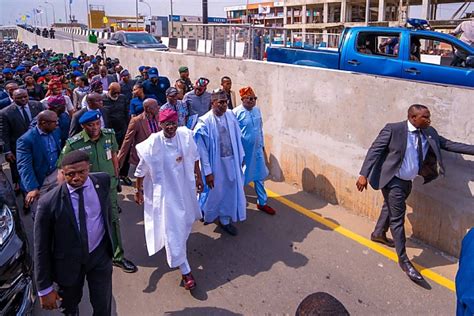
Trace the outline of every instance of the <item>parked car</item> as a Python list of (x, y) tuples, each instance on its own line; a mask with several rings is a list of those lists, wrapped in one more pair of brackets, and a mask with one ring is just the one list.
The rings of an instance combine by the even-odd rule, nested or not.
[(354, 27), (344, 29), (337, 49), (329, 49), (320, 45), (312, 49), (304, 45), (300, 48), (268, 47), (267, 52), (267, 61), (334, 69), (415, 80), (472, 87), (474, 87), (474, 48), (450, 35), (434, 31), (411, 28), (395, 27)]
[[(32, 277), (32, 263), (29, 250), (27, 238), (16, 204), (14, 191), (11, 185), (2, 169), (3, 158), (0, 158), (0, 315), (31, 315), (35, 299)], [(4, 156), (2, 152), (0, 143), (0, 157)]]
[(146, 32), (137, 32), (123, 31), (119, 31), (114, 33), (111, 38), (107, 42), (107, 44), (112, 45), (128, 47), (138, 49), (142, 49), (158, 51), (169, 51), (168, 47), (159, 41), (152, 35)]

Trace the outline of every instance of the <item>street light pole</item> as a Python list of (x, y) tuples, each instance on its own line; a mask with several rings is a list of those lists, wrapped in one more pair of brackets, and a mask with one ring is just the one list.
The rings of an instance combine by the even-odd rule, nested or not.
[(149, 10), (149, 15), (151, 19), (152, 13), (152, 12), (150, 4), (143, 0), (140, 0), (138, 1), (148, 6)]
[(136, 31), (138, 31), (138, 17), (139, 13), (138, 12), (138, 0), (136, 0)]
[(66, 0), (64, 0), (64, 4), (65, 16), (65, 22), (66, 24), (68, 20), (67, 13), (67, 5)]
[(91, 24), (90, 9), (89, 2), (90, 1), (86, 0), (86, 7), (87, 5), (86, 12), (87, 16), (88, 30), (92, 29), (91, 28)]
[(38, 13), (38, 14), (40, 18), (40, 26), (43, 26), (42, 12)]
[(44, 10), (46, 22), (46, 26), (49, 26), (48, 16), (46, 7), (45, 7), (41, 5), (38, 6)]
[(170, 6), (171, 22), (171, 37), (173, 37), (174, 24), (173, 19), (173, 0), (170, 0)]
[(53, 4), (47, 1), (45, 1), (45, 4), (47, 4), (51, 6), (53, 14), (53, 24), (57, 23), (56, 22), (55, 9)]

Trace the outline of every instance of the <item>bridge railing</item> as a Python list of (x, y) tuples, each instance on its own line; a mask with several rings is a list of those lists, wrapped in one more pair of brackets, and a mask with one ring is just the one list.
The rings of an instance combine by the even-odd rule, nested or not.
[(265, 27), (253, 25), (241, 24), (182, 24), (178, 37), (169, 39), (168, 44), (170, 48), (179, 50), (184, 53), (188, 53), (209, 56), (214, 56), (237, 59), (252, 59), (261, 60), (265, 59), (265, 52), (268, 47), (275, 46), (280, 47), (313, 48), (313, 49), (324, 48), (336, 49), (339, 42), (339, 34), (319, 33), (300, 33), (280, 27)]

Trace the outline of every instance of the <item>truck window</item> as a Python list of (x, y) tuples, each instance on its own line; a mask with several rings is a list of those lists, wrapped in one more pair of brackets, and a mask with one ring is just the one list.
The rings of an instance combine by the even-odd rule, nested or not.
[(388, 57), (397, 58), (399, 53), (399, 47), (400, 33), (374, 32), (359, 32), (356, 43), (356, 49), (360, 54), (376, 55)]
[(425, 36), (415, 35), (410, 36), (410, 60), (418, 62), (451, 67), (458, 67), (465, 68), (465, 60), (468, 55), (468, 52), (461, 48), (456, 46), (451, 42)]

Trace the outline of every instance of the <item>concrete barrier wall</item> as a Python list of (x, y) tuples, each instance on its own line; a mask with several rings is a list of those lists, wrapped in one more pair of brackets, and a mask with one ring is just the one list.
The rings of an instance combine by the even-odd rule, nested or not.
[[(210, 89), (217, 88), (221, 77), (228, 74), (233, 80), (234, 91), (245, 85), (251, 85), (256, 91), (264, 117), (267, 151), (272, 179), (297, 185), (306, 191), (321, 195), (331, 203), (339, 204), (355, 213), (376, 220), (383, 202), (381, 193), (370, 189), (362, 194), (356, 191), (355, 184), (359, 170), (368, 147), (386, 123), (405, 120), (407, 107), (414, 102), (428, 105), (431, 110), (433, 124), (442, 135), (452, 140), (474, 144), (474, 90), (454, 87), (413, 82), (388, 78), (307, 67), (243, 60), (224, 59), (174, 53), (148, 52), (117, 47), (107, 47), (107, 56), (118, 57), (123, 65), (134, 74), (140, 65), (153, 65), (158, 67), (161, 74), (169, 77), (172, 81), (177, 78), (179, 66), (186, 65), (190, 68), (192, 79), (203, 75), (211, 80)], [(452, 255), (458, 256), (461, 241), (467, 230), (474, 225), (474, 157), (443, 152), (448, 176), (423, 186), (420, 178), (416, 180), (408, 204), (407, 234), (422, 240)], [(59, 52), (70, 52), (72, 47), (70, 41), (37, 38), (40, 47), (51, 48)], [(75, 50), (93, 54), (97, 49), (96, 44), (76, 43)], [(34, 35), (21, 29), (19, 39), (29, 44), (35, 44)]]

